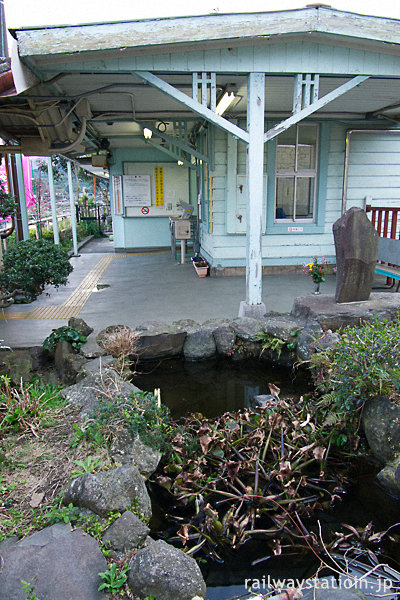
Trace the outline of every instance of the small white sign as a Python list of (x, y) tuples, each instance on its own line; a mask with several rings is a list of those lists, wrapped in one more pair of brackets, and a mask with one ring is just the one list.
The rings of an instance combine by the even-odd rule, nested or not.
[(295, 227), (292, 226), (288, 227), (288, 232), (303, 232), (303, 227)]
[(150, 207), (151, 203), (150, 175), (123, 175), (123, 189), (124, 203), (126, 207), (133, 207), (131, 206), (141, 207), (145, 206)]

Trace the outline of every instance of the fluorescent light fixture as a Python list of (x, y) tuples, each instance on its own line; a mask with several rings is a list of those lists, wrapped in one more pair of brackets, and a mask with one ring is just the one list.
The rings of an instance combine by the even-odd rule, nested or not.
[(153, 132), (149, 128), (145, 127), (143, 130), (143, 134), (146, 140), (147, 139), (151, 139)]
[(177, 163), (180, 167), (181, 166), (184, 164), (181, 160), (178, 160)]
[(236, 98), (235, 92), (231, 92), (225, 91), (223, 95), (217, 105), (216, 109), (216, 113), (221, 116), (225, 111), (229, 108)]

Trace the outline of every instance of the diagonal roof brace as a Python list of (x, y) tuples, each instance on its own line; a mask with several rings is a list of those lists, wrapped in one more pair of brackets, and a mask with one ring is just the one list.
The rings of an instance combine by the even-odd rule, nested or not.
[(135, 71), (134, 74), (151, 85), (185, 106), (208, 121), (224, 130), (248, 144), (249, 142), (249, 133), (235, 125), (226, 119), (216, 114), (216, 113), (199, 102), (191, 98), (152, 73), (145, 71)]
[(163, 139), (173, 146), (174, 146), (195, 157), (206, 162), (210, 161), (209, 157), (199, 152), (187, 144), (186, 144), (180, 139), (176, 137), (171, 136), (165, 133), (160, 131), (150, 123), (137, 120), (135, 121), (144, 128), (148, 128), (157, 136)]
[(288, 129), (293, 125), (301, 121), (327, 104), (344, 94), (348, 91), (361, 84), (366, 80), (369, 79), (369, 76), (356, 76), (329, 93), (315, 101), (303, 109), (296, 112), (290, 117), (276, 125), (264, 134), (264, 142), (269, 141)]
[(156, 149), (174, 158), (178, 161), (181, 161), (182, 164), (188, 167), (193, 169), (197, 168), (197, 164), (193, 164), (180, 154), (179, 155), (169, 148), (166, 148), (159, 144), (155, 143), (150, 139), (147, 139), (145, 143), (150, 145)]

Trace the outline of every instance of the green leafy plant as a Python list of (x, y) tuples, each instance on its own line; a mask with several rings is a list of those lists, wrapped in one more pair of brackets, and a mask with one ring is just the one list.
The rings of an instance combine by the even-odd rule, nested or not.
[(104, 401), (97, 407), (86, 424), (82, 427), (74, 425), (75, 437), (71, 444), (75, 446), (83, 442), (93, 443), (97, 445), (106, 445), (114, 438), (115, 432), (124, 428), (128, 429), (133, 436), (139, 435), (142, 441), (154, 449), (162, 451), (170, 446), (169, 437), (170, 428), (169, 421), (169, 408), (159, 403), (152, 393), (143, 392), (135, 394), (129, 398), (118, 399), (108, 402)]
[(108, 567), (107, 571), (98, 573), (99, 576), (103, 581), (98, 588), (99, 591), (104, 591), (108, 593), (116, 593), (123, 587), (127, 580), (127, 574), (129, 570), (129, 566), (125, 566), (118, 570), (115, 563), (111, 563)]
[(49, 350), (54, 350), (59, 342), (63, 341), (70, 342), (77, 351), (82, 345), (86, 343), (87, 338), (82, 333), (75, 329), (67, 326), (63, 326), (56, 329), (53, 329), (51, 334), (44, 340), (43, 344), (43, 348)]
[(21, 579), (22, 589), (26, 596), (26, 600), (39, 600), (39, 599), (35, 592), (36, 586), (26, 581)]
[(84, 460), (75, 460), (74, 463), (81, 469), (76, 469), (72, 471), (72, 478), (76, 478), (86, 473), (93, 473), (97, 471), (101, 467), (103, 463), (101, 459), (92, 457), (93, 456), (89, 456)]
[(364, 323), (359, 327), (345, 327), (341, 333), (339, 342), (333, 349), (312, 355), (310, 365), (317, 389), (327, 395), (333, 406), (346, 411), (361, 405), (372, 395), (389, 395), (400, 390), (400, 320), (398, 316), (394, 321), (378, 320)]
[(4, 182), (0, 180), (0, 219), (6, 219), (9, 217), (14, 215), (16, 211), (17, 205), (13, 197), (9, 193), (5, 191)]
[(291, 351), (295, 349), (297, 344), (297, 336), (300, 330), (301, 329), (297, 329), (290, 332), (290, 340), (287, 341), (272, 334), (264, 332), (260, 332), (257, 336), (261, 343), (261, 349), (260, 356), (266, 351), (268, 351), (275, 354), (278, 360), (279, 360), (283, 350), (285, 348)]
[(47, 240), (28, 240), (19, 242), (5, 253), (3, 262), (4, 267), (0, 274), (0, 288), (12, 292), (17, 289), (23, 294), (25, 303), (35, 299), (43, 290), (46, 284), (58, 287), (67, 283), (67, 278), (72, 269), (65, 251)]

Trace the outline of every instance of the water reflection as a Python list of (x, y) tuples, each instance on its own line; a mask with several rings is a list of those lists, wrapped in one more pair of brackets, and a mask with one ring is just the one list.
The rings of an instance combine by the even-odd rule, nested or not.
[(267, 383), (273, 383), (281, 389), (281, 397), (290, 396), (299, 396), (309, 389), (308, 379), (304, 373), (296, 373), (289, 369), (278, 368), (264, 361), (254, 360), (242, 360), (237, 362), (227, 359), (218, 358), (201, 362), (190, 362), (174, 359), (170, 359), (154, 363), (143, 363), (139, 368), (140, 373), (133, 377), (133, 383), (141, 389), (151, 391), (160, 387), (162, 402), (169, 407), (173, 416), (178, 418), (189, 412), (200, 412), (208, 417), (214, 417), (229, 411), (235, 411), (251, 406), (253, 396), (270, 393)]

